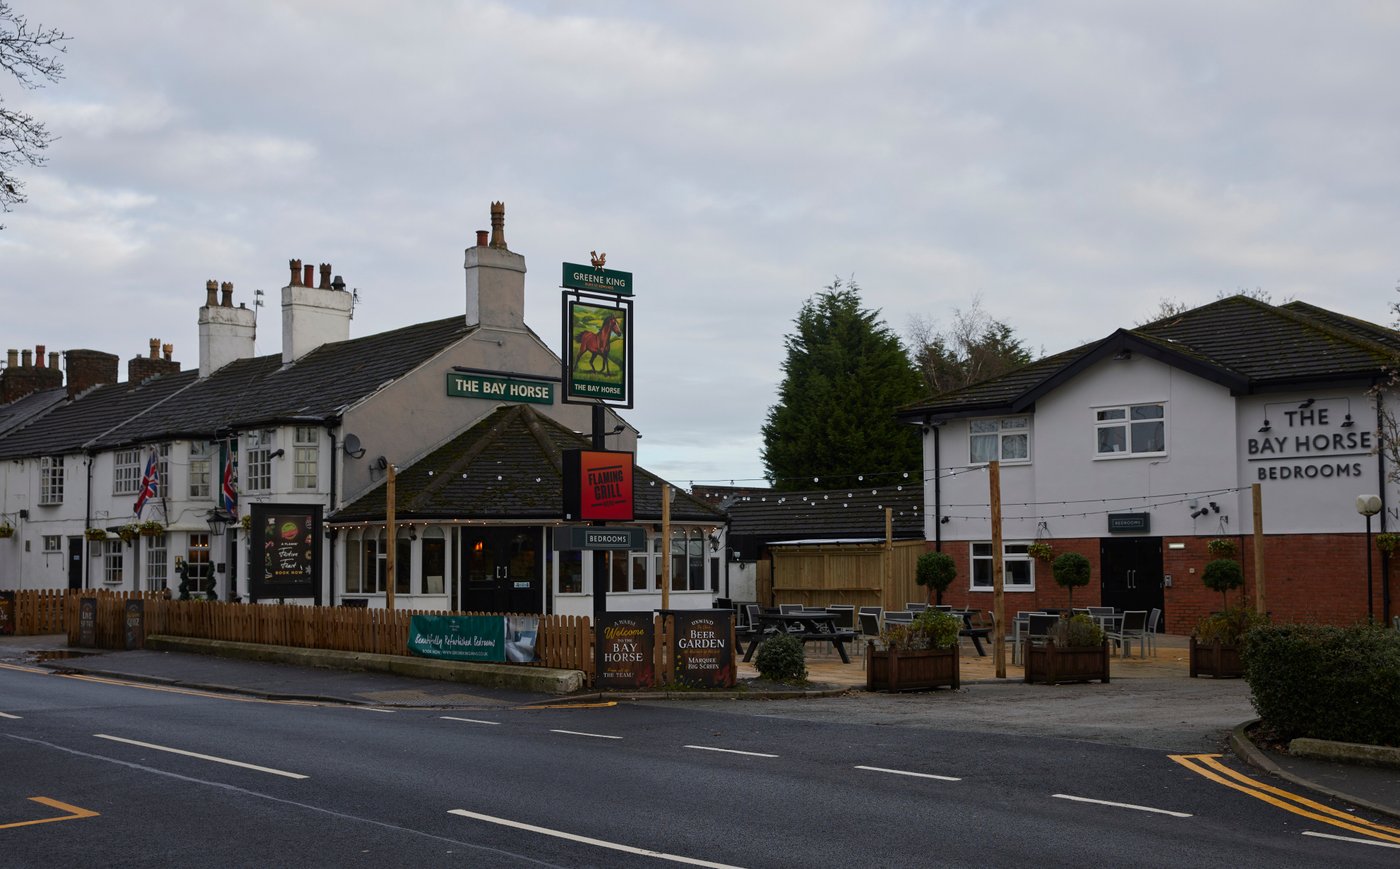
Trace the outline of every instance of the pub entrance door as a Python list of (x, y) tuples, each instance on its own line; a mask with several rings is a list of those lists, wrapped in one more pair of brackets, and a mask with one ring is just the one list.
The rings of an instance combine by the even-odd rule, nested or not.
[(463, 610), (473, 612), (541, 613), (542, 601), (542, 560), (539, 554), (542, 536), (539, 528), (518, 526), (463, 527), (460, 546), (462, 591), (461, 604)]
[[(1132, 610), (1150, 611), (1154, 608), (1164, 609), (1163, 561), (1160, 537), (1113, 537), (1101, 538), (1100, 565), (1102, 592), (1102, 606), (1113, 607), (1119, 611)], [(1159, 621), (1159, 631), (1165, 623), (1164, 618)]]

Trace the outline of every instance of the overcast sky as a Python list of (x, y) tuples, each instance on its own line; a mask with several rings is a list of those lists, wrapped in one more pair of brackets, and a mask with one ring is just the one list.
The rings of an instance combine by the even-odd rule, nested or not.
[(187, 368), (198, 367), (197, 316), (207, 278), (235, 282), (235, 303), (268, 292), (257, 352), (280, 351), (280, 294), (291, 258), (330, 263), (360, 295), (352, 337), (446, 316), (464, 309), (463, 251), (489, 223), (489, 202), (505, 200), (509, 247), (527, 258), (527, 322), (557, 344), (560, 264), (606, 250), (609, 266), (635, 273), (636, 426), (644, 433), (638, 462), (677, 483), (761, 478), (759, 427), (776, 394), (785, 337), (802, 302), (838, 276), (856, 278), (866, 302), (902, 335), (915, 315), (943, 325), (976, 300), (1036, 349), (1053, 353), (1147, 319), (1165, 296), (1195, 305), (1246, 288), (1388, 324), (1400, 265), (1400, 4), (1383, 2), (964, 3), (654, 2), (79, 2), (12, 0), (18, 11), (71, 36), (63, 81), (29, 93), (0, 78), (5, 104), (34, 112), (57, 136), (46, 167), (22, 172), (31, 201), (5, 217), (0, 237), (0, 347), (96, 348), (129, 360), (159, 336)]

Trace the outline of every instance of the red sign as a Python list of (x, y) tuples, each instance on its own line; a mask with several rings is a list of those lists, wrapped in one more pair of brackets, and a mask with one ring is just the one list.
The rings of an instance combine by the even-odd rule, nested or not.
[(583, 450), (568, 450), (563, 454), (565, 519), (575, 521), (632, 521), (634, 517), (633, 484), (634, 455), (630, 452)]

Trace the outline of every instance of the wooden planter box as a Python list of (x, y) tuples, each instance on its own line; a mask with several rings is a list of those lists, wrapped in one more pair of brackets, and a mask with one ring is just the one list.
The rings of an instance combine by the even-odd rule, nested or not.
[(878, 650), (870, 643), (866, 653), (867, 691), (900, 691), (923, 690), (946, 686), (955, 689), (960, 688), (959, 650), (956, 646), (946, 649), (933, 649), (913, 651)]
[(1239, 646), (1227, 646), (1217, 642), (1209, 644), (1198, 644), (1194, 635), (1189, 642), (1189, 673), (1190, 677), (1207, 676), (1218, 678), (1242, 678), (1245, 674)]
[(1100, 646), (1057, 648), (1051, 640), (1042, 645), (1027, 645), (1025, 652), (1025, 682), (1051, 684), (1099, 680), (1104, 683), (1109, 683), (1109, 645), (1106, 639)]

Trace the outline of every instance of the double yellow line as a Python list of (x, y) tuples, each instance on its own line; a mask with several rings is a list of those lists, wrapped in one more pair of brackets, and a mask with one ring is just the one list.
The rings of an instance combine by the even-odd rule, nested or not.
[(1169, 755), (1170, 759), (1210, 780), (1241, 792), (1294, 814), (1385, 842), (1400, 844), (1400, 830), (1362, 819), (1290, 792), (1261, 782), (1229, 768), (1219, 761), (1220, 754), (1197, 754), (1193, 755)]

